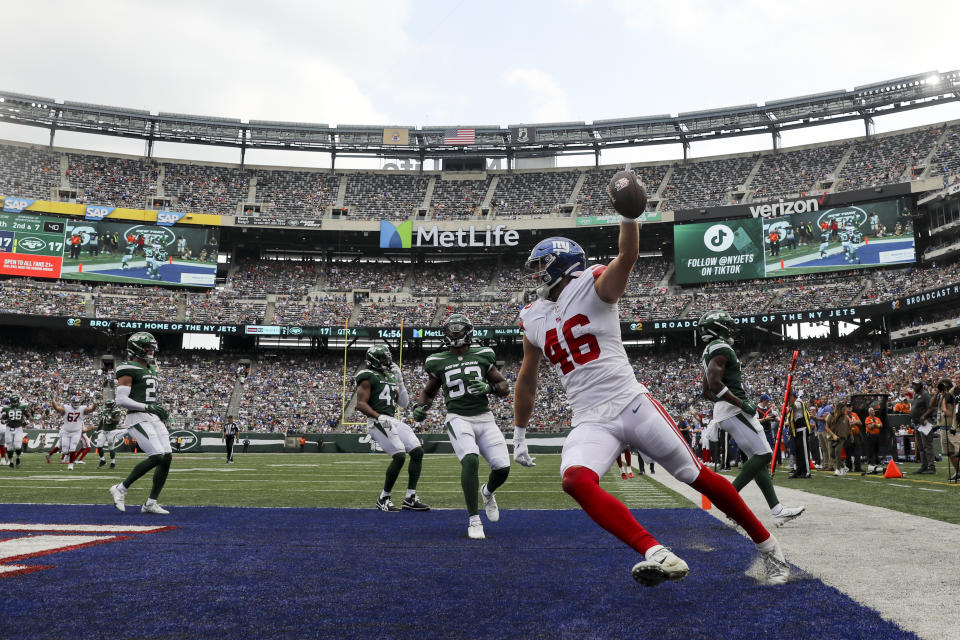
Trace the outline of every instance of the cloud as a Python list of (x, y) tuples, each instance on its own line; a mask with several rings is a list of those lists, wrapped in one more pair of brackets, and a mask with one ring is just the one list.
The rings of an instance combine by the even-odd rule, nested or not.
[(503, 80), (510, 85), (519, 85), (530, 93), (528, 115), (525, 120), (535, 122), (553, 122), (570, 120), (570, 111), (567, 95), (553, 79), (550, 75), (542, 70), (533, 68), (513, 68), (503, 73)]

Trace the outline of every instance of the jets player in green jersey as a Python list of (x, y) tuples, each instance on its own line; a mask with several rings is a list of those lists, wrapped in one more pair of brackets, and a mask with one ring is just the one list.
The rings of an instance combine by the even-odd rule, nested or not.
[(383, 489), (376, 503), (378, 510), (389, 512), (401, 511), (391, 500), (391, 492), (409, 453), (408, 485), (401, 509), (416, 511), (428, 511), (430, 507), (418, 499), (416, 489), (422, 467), (423, 451), (421, 442), (409, 426), (395, 417), (397, 406), (406, 407), (409, 403), (409, 395), (404, 385), (400, 368), (393, 363), (389, 348), (384, 345), (375, 345), (366, 351), (364, 367), (355, 375), (356, 387), (357, 409), (367, 417), (369, 434), (382, 450), (393, 458), (386, 471)]
[(137, 246), (135, 242), (129, 242), (129, 240), (125, 250), (125, 254), (122, 259), (121, 264), (121, 269), (123, 270), (131, 268), (130, 264), (136, 251)]
[(117, 406), (127, 410), (124, 426), (136, 441), (138, 447), (147, 455), (146, 459), (137, 464), (124, 481), (109, 488), (115, 505), (120, 512), (125, 511), (125, 496), (130, 486), (150, 470), (154, 468), (153, 483), (148, 499), (141, 509), (141, 513), (168, 514), (167, 510), (160, 506), (157, 500), (167, 478), (172, 460), (172, 450), (165, 422), (169, 419), (169, 413), (159, 402), (159, 389), (158, 370), (153, 359), (158, 347), (156, 339), (149, 332), (137, 332), (129, 337), (127, 343), (128, 360), (116, 367), (117, 384), (115, 392)]
[[(0, 410), (0, 423), (4, 424), (3, 442), (6, 449), (6, 456), (5, 465), (11, 467), (19, 467), (21, 463), (22, 444), (24, 433), (24, 429), (31, 414), (29, 406), (21, 402), (19, 396), (11, 395), (6, 404)], [(14, 454), (16, 459), (14, 464)]]
[(123, 436), (124, 430), (119, 427), (123, 414), (114, 401), (106, 401), (97, 427), (96, 447), (99, 458), (98, 470), (106, 465), (105, 451), (109, 451), (111, 469), (115, 468), (116, 449)]
[(701, 359), (704, 376), (702, 384), (704, 398), (714, 401), (713, 421), (720, 428), (730, 433), (747, 458), (739, 474), (732, 483), (739, 492), (752, 480), (756, 482), (768, 503), (775, 525), (779, 527), (802, 514), (805, 507), (786, 507), (780, 503), (768, 471), (772, 458), (772, 450), (757, 416), (757, 405), (749, 399), (743, 383), (741, 364), (732, 346), (734, 342), (733, 333), (734, 322), (731, 316), (722, 310), (712, 310), (702, 315), (698, 322), (697, 331), (700, 340), (706, 344)]
[[(509, 454), (504, 436), (495, 421), (489, 406), (488, 394), (504, 397), (509, 395), (508, 384), (496, 366), (494, 352), (488, 347), (470, 346), (473, 327), (466, 315), (457, 313), (450, 316), (443, 325), (442, 341), (449, 349), (428, 357), (424, 365), (429, 377), (413, 411), (414, 420), (422, 421), (439, 390), (443, 389), (446, 411), (445, 429), (451, 444), (461, 463), (461, 483), (469, 516), (468, 537), (474, 539), (484, 539), (485, 535), (479, 515), (478, 488), (488, 520), (493, 523), (499, 521), (499, 511), (494, 492), (506, 481), (510, 469)], [(481, 454), (492, 468), (487, 482), (479, 488), (479, 458)]]

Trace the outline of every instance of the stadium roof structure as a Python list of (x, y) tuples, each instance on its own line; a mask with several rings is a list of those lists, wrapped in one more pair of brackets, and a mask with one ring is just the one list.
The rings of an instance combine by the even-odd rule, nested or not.
[[(427, 127), (318, 124), (236, 119), (147, 111), (67, 101), (0, 91), (0, 122), (50, 129), (51, 145), (56, 131), (70, 131), (147, 140), (149, 156), (154, 142), (200, 144), (247, 149), (303, 150), (350, 156), (403, 158), (496, 157), (528, 157), (591, 153), (597, 156), (605, 149), (647, 145), (682, 144), (686, 150), (692, 142), (738, 136), (771, 134), (776, 148), (782, 131), (862, 119), (869, 135), (874, 117), (960, 100), (960, 70), (944, 72), (933, 71), (856, 87), (780, 100), (710, 110), (585, 122), (537, 123), (506, 125)], [(450, 129), (473, 130), (473, 143), (451, 145), (444, 139)], [(532, 132), (523, 143), (512, 138), (520, 126)], [(387, 131), (406, 131), (407, 136), (387, 144)]]

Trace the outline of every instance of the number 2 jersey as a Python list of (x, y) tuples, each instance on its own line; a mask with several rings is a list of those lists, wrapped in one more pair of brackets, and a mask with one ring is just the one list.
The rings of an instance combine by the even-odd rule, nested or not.
[(488, 395), (471, 395), (468, 390), (469, 383), (477, 380), (486, 381), (488, 372), (495, 365), (496, 357), (493, 350), (488, 347), (471, 346), (461, 355), (449, 350), (430, 355), (426, 360), (424, 367), (429, 375), (439, 380), (443, 388), (446, 412), (462, 416), (478, 416), (490, 412)]
[(573, 411), (573, 427), (585, 422), (610, 420), (618, 416), (633, 398), (649, 391), (637, 380), (622, 344), (618, 304), (603, 302), (594, 288), (595, 281), (607, 267), (603, 265), (593, 265), (572, 279), (555, 302), (540, 298), (520, 311), (520, 328), (531, 343), (541, 349), (558, 374)]
[[(132, 377), (131, 388), (129, 399), (144, 404), (157, 403), (159, 394), (157, 371), (155, 367), (134, 361), (126, 361), (116, 367), (115, 374), (118, 380), (126, 375)], [(140, 421), (145, 413), (131, 410), (127, 412), (125, 424), (129, 426)]]

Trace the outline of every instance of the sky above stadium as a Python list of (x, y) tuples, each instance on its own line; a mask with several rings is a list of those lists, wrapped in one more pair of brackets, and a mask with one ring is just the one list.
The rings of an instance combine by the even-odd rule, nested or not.
[[(466, 1), (462, 0), (303, 2), (98, 0), (97, 4), (35, 0), (4, 7), (6, 63), (0, 67), (0, 89), (46, 97), (160, 111), (229, 117), (338, 124), (429, 125), (475, 125), (572, 121), (663, 114), (755, 103), (856, 86), (926, 71), (960, 69), (960, 51), (955, 38), (960, 2), (924, 2), (921, 9), (905, 11), (903, 2), (843, 2), (812, 0), (801, 3), (737, 0), (722, 3), (705, 0), (555, 0), (551, 2)], [(960, 104), (878, 119), (877, 132), (960, 118)], [(862, 135), (862, 124), (850, 123), (785, 134), (785, 146)], [(56, 144), (142, 154), (143, 143), (59, 133)], [(752, 137), (694, 145), (693, 156), (770, 148), (769, 136)], [(236, 151), (181, 146), (158, 150), (156, 155), (238, 161)], [(683, 154), (677, 145), (617, 152), (627, 157), (604, 157), (604, 161), (671, 159)], [(2, 126), (0, 138), (47, 142), (44, 131)], [(287, 154), (294, 160), (277, 164), (323, 165), (300, 154)]]

